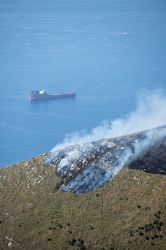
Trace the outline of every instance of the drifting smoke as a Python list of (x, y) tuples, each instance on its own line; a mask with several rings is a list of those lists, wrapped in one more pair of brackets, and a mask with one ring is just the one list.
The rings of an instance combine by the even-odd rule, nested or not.
[[(160, 126), (166, 123), (166, 97), (159, 91), (154, 94), (148, 95), (143, 94), (138, 100), (138, 104), (135, 112), (133, 112), (123, 119), (119, 119), (112, 122), (105, 122), (101, 125), (93, 129), (91, 133), (83, 136), (78, 133), (67, 137), (62, 144), (55, 147), (47, 157), (45, 161), (45, 165), (53, 164), (57, 166), (57, 174), (61, 176), (64, 181), (60, 188), (65, 191), (69, 191), (78, 193), (82, 193), (90, 191), (103, 185), (114, 177), (122, 168), (136, 159), (140, 155), (147, 151), (150, 147), (154, 146), (157, 142), (163, 138), (165, 144), (166, 132), (166, 125), (158, 128), (152, 129), (151, 128)], [(134, 131), (146, 130), (148, 131), (138, 132), (131, 135)], [(130, 135), (122, 136), (124, 134), (130, 134)]]
[[(82, 193), (90, 191), (96, 188), (100, 187), (113, 178), (122, 168), (131, 163), (139, 156), (144, 154), (144, 153), (148, 152), (149, 148), (155, 146), (160, 143), (162, 147), (166, 148), (166, 126), (162, 126), (157, 128), (142, 132), (132, 134), (124, 136), (113, 138), (109, 138), (95, 141), (88, 143), (77, 144), (73, 146), (70, 146), (64, 149), (54, 151), (47, 157), (45, 161), (45, 165), (55, 164), (57, 167), (56, 173), (64, 179), (63, 183), (60, 188), (65, 191), (69, 191), (77, 193)], [(164, 174), (163, 170), (160, 165), (156, 172)]]
[(106, 138), (111, 138), (127, 134), (133, 133), (137, 131), (146, 130), (166, 124), (166, 95), (162, 90), (157, 90), (152, 92), (148, 91), (144, 91), (144, 93), (140, 93), (138, 96), (137, 106), (135, 111), (132, 112), (128, 115), (123, 118), (120, 118), (113, 121), (106, 120), (102, 122), (102, 124), (92, 129), (92, 131), (88, 134), (84, 131), (71, 133), (66, 135), (63, 143), (56, 145), (52, 150), (52, 151), (63, 148), (80, 143), (84, 143), (101, 139)]

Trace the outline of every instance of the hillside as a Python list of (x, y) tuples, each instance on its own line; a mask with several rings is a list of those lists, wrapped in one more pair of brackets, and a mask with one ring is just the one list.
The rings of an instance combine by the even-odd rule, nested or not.
[[(165, 167), (165, 139), (155, 144), (141, 156), (140, 155), (118, 173), (112, 180), (105, 183), (100, 187), (88, 192), (81, 193), (65, 192), (59, 188), (64, 182), (62, 176), (55, 175), (55, 166), (52, 164), (45, 168), (44, 164), (49, 154), (37, 156), (27, 161), (20, 162), (0, 169), (0, 186), (1, 190), (0, 195), (1, 202), (0, 207), (0, 233), (1, 249), (8, 249), (8, 248), (20, 250), (45, 249), (69, 249), (107, 250), (114, 249), (118, 250), (127, 249), (166, 249), (166, 193), (165, 188), (166, 184)], [(152, 165), (153, 172), (147, 170), (150, 168), (148, 162)]]

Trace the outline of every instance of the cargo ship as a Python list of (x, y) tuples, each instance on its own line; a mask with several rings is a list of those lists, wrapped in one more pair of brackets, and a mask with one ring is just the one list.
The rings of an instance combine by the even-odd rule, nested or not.
[(42, 91), (31, 91), (29, 95), (29, 99), (32, 100), (41, 100), (56, 99), (61, 98), (74, 97), (76, 96), (76, 92), (74, 91), (63, 93), (48, 94), (45, 90), (40, 90)]

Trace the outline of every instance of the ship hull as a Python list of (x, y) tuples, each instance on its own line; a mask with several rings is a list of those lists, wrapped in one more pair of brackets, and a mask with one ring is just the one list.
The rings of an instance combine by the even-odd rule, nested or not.
[(41, 93), (34, 94), (34, 92), (32, 91), (29, 96), (29, 99), (32, 100), (42, 100), (57, 99), (66, 98), (75, 97), (76, 95), (76, 93), (74, 92), (65, 93), (55, 94), (39, 94)]

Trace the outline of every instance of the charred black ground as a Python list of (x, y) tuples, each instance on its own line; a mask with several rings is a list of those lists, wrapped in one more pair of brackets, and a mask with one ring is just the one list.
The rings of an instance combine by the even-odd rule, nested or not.
[(137, 169), (142, 170), (148, 173), (155, 174), (166, 174), (166, 137), (161, 138), (156, 144), (150, 147), (147, 151), (143, 153), (130, 163), (128, 167), (132, 169)]
[(134, 133), (129, 135), (113, 138), (108, 138), (82, 144), (73, 145), (60, 150), (54, 151), (48, 155), (45, 161), (45, 165), (47, 166), (51, 164), (57, 166), (56, 173), (63, 178), (60, 184), (60, 189), (77, 193), (84, 193), (95, 189), (102, 186), (113, 178), (122, 168), (127, 166), (130, 168), (142, 170), (146, 172), (154, 174), (156, 173), (165, 174), (166, 172), (166, 126), (162, 126), (157, 128), (146, 131)]

